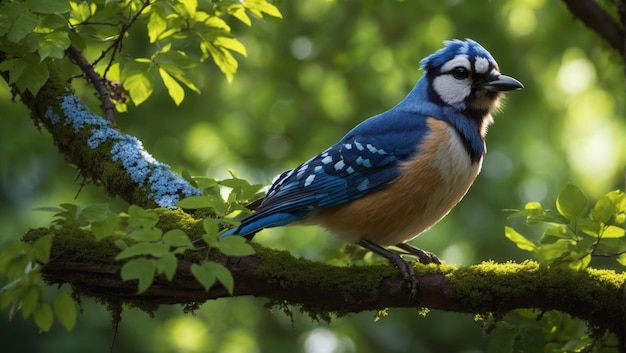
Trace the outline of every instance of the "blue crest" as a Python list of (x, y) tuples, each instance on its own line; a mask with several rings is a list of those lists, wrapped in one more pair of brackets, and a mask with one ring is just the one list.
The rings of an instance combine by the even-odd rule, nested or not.
[(464, 41), (456, 39), (454, 40), (448, 40), (443, 42), (445, 47), (426, 57), (420, 61), (420, 68), (424, 70), (428, 70), (439, 67), (456, 56), (465, 54), (471, 57), (483, 57), (489, 60), (490, 62), (495, 63), (495, 61), (491, 54), (478, 43), (471, 39), (467, 39)]

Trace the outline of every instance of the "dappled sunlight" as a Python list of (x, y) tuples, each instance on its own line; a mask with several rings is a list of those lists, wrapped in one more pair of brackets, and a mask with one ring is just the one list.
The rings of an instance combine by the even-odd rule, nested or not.
[(335, 332), (325, 328), (316, 328), (309, 332), (303, 343), (304, 353), (341, 353), (356, 352), (354, 342), (346, 337), (341, 338), (336, 335)]
[(191, 316), (180, 316), (167, 320), (160, 329), (155, 332), (158, 344), (153, 348), (155, 352), (201, 353), (206, 352), (211, 352), (214, 348), (216, 344), (216, 340), (203, 321), (198, 318)]

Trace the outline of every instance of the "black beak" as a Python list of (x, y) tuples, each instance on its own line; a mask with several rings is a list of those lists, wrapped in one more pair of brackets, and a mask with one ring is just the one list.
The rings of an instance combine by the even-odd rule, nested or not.
[(495, 76), (490, 78), (487, 82), (480, 84), (480, 87), (486, 90), (496, 92), (500, 92), (507, 91), (516, 90), (524, 88), (523, 84), (517, 80), (511, 77), (503, 75)]

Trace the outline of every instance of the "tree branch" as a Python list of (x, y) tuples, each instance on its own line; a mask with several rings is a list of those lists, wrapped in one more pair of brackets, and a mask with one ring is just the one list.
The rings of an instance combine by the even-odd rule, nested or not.
[(92, 84), (99, 95), (106, 120), (113, 124), (115, 123), (115, 107), (111, 100), (111, 95), (105, 84), (106, 79), (101, 77), (95, 70), (93, 66), (85, 58), (80, 50), (73, 45), (70, 45), (66, 52), (71, 59), (82, 70), (86, 77)]
[(579, 19), (589, 28), (598, 34), (614, 49), (626, 60), (626, 35), (624, 27), (626, 24), (622, 23), (621, 25), (617, 22), (594, 0), (562, 0), (574, 16)]
[[(626, 276), (612, 271), (591, 269), (580, 271), (563, 268), (547, 269), (534, 262), (499, 264), (488, 262), (473, 266), (461, 267), (414, 264), (419, 283), (419, 300), (412, 298), (396, 269), (389, 265), (378, 265), (341, 267), (294, 258), (288, 252), (271, 250), (253, 243), (257, 253), (253, 256), (217, 259), (231, 271), (235, 280), (234, 296), (249, 295), (268, 298), (271, 303), (297, 305), (314, 317), (326, 317), (330, 314), (343, 315), (364, 311), (392, 308), (427, 308), (466, 313), (505, 312), (518, 308), (536, 308), (543, 311), (558, 310), (587, 321), (594, 327), (610, 330), (620, 337), (624, 332), (623, 284)], [(183, 304), (194, 306), (209, 300), (231, 296), (222, 286), (217, 285), (206, 291), (190, 272), (190, 265), (206, 256), (197, 252), (187, 252), (178, 262), (177, 273), (171, 282), (158, 277), (146, 292), (136, 295), (137, 283), (133, 281), (123, 282), (120, 277), (121, 263), (112, 260), (119, 251), (111, 237), (97, 243), (90, 232), (82, 229), (39, 229), (30, 231), (24, 239), (29, 241), (51, 232), (55, 234), (51, 261), (41, 269), (45, 279), (50, 284), (70, 283), (78, 295), (93, 296), (104, 302), (127, 303), (151, 310), (163, 304)], [(193, 233), (195, 225), (186, 223), (192, 218), (180, 211), (165, 211), (169, 220), (175, 228), (185, 223), (189, 234)]]
[[(199, 195), (200, 191), (193, 187), (184, 179), (171, 171), (169, 166), (154, 159), (143, 147), (140, 141), (135, 137), (121, 133), (106, 120), (90, 111), (73, 93), (65, 80), (60, 77), (57, 69), (49, 61), (44, 61), (49, 67), (49, 78), (35, 96), (28, 91), (19, 93), (23, 103), (28, 107), (35, 122), (49, 131), (55, 144), (66, 160), (77, 167), (82, 175), (91, 180), (102, 185), (109, 194), (123, 198), (126, 202), (144, 207), (158, 207), (175, 208), (179, 199), (193, 195)], [(20, 92), (10, 81), (8, 75), (2, 74), (4, 79), (15, 92)], [(6, 60), (4, 53), (0, 52), (0, 62)]]

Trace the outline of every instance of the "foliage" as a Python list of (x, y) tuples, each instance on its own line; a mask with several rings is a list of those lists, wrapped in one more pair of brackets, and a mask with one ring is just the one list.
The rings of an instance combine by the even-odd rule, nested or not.
[[(120, 271), (123, 281), (138, 280), (138, 294), (145, 292), (157, 276), (162, 276), (170, 282), (175, 276), (179, 257), (187, 251), (203, 251), (182, 229), (171, 229), (164, 231), (159, 227), (159, 214), (154, 210), (131, 205), (125, 214), (110, 211), (109, 206), (104, 204), (82, 206), (66, 203), (56, 207), (38, 208), (39, 211), (54, 212), (53, 226), (61, 229), (82, 228), (91, 230), (97, 241), (109, 236), (117, 236), (115, 243), (121, 250), (114, 260), (125, 262)], [(13, 303), (10, 313), (11, 318), (21, 309), (24, 320), (33, 315), (35, 322), (42, 331), (48, 331), (53, 323), (53, 308), (59, 322), (70, 332), (76, 321), (76, 302), (64, 291), (60, 291), (51, 305), (44, 300), (40, 269), (49, 261), (52, 235), (47, 235), (37, 239), (34, 243), (18, 242), (5, 247), (0, 252), (0, 279), (10, 282), (0, 290), (0, 310)], [(258, 195), (259, 185), (252, 185), (234, 176), (229, 179), (220, 181), (204, 178), (197, 178), (194, 183), (202, 185), (206, 195), (183, 200), (179, 203), (186, 209), (204, 209), (211, 214), (203, 220), (204, 233), (200, 236), (204, 244), (204, 260), (191, 265), (191, 272), (207, 291), (218, 281), (232, 294), (234, 287), (234, 280), (229, 270), (218, 262), (209, 260), (212, 249), (228, 257), (254, 255), (254, 250), (243, 237), (235, 236), (220, 238), (219, 228), (226, 224), (237, 224), (226, 214), (237, 215), (246, 208), (240, 205)], [(219, 193), (223, 185), (231, 188), (228, 200), (223, 200)]]
[[(505, 236), (523, 250), (532, 252), (541, 264), (549, 267), (566, 266), (582, 271), (589, 266), (593, 257), (616, 260), (619, 265), (626, 266), (626, 243), (621, 239), (625, 236), (626, 204), (626, 196), (622, 190), (611, 191), (603, 196), (590, 208), (587, 196), (576, 186), (569, 184), (559, 194), (555, 202), (556, 210), (546, 209), (538, 202), (528, 202), (522, 210), (512, 210), (511, 218), (524, 217), (527, 225), (542, 226), (544, 230), (538, 241), (533, 241), (509, 226), (505, 226)], [(603, 331), (586, 332), (579, 321), (566, 314), (558, 312), (537, 312), (533, 310), (518, 309), (493, 324), (494, 329), (489, 347), (489, 352), (514, 352), (518, 350), (529, 352), (538, 351), (542, 346), (546, 352), (613, 352), (616, 344), (616, 337)]]
[(566, 265), (578, 269), (584, 269), (589, 265), (593, 256), (616, 259), (621, 265), (626, 265), (626, 243), (619, 240), (625, 236), (624, 224), (626, 219), (626, 196), (623, 191), (617, 190), (609, 192), (597, 201), (593, 207), (589, 208), (589, 201), (582, 191), (575, 186), (570, 184), (560, 192), (556, 201), (556, 210), (546, 209), (538, 202), (528, 202), (523, 210), (515, 210), (511, 217), (525, 217), (528, 225), (548, 225), (538, 242), (533, 242), (510, 227), (505, 227), (505, 235), (521, 249), (533, 252), (540, 262), (550, 266)]
[[(232, 79), (238, 68), (238, 64), (233, 52), (246, 56), (247, 52), (242, 43), (233, 36), (231, 28), (223, 18), (230, 15), (250, 27), (252, 23), (249, 14), (261, 19), (265, 15), (281, 17), (279, 10), (272, 4), (264, 0), (247, 1), (243, 2), (196, 0), (168, 1), (136, 0), (111, 1), (99, 0), (83, 1), (50, 0), (5, 1), (0, 7), (0, 51), (11, 55), (0, 64), (0, 70), (8, 72), (10, 84), (14, 84), (21, 90), (36, 94), (49, 77), (46, 59), (69, 60), (64, 53), (72, 45), (80, 49), (106, 46), (94, 63), (104, 78), (120, 82), (127, 93), (118, 94), (117, 110), (126, 110), (126, 95), (137, 105), (141, 104), (152, 95), (158, 76), (177, 106), (185, 99), (184, 86), (197, 93), (201, 93), (189, 71), (210, 57), (228, 79)], [(146, 41), (152, 45), (152, 53), (144, 57), (125, 48), (122, 56), (123, 41), (130, 37), (147, 35)], [(107, 54), (110, 59), (105, 63)]]
[(46, 235), (31, 244), (23, 243), (15, 243), (0, 250), (0, 280), (5, 280), (9, 283), (0, 289), (0, 311), (12, 304), (9, 315), (12, 319), (20, 310), (24, 320), (32, 315), (35, 323), (41, 331), (46, 332), (50, 330), (53, 324), (55, 316), (58, 321), (68, 332), (74, 327), (77, 318), (76, 303), (65, 290), (59, 291), (51, 304), (44, 296), (44, 287), (41, 276), (41, 268), (49, 261), (51, 244), (53, 239), (52, 235)]

